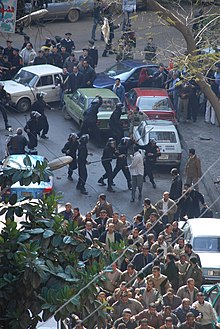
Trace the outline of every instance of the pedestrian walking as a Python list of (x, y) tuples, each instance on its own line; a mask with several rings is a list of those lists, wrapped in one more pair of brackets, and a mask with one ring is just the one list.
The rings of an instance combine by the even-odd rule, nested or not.
[(123, 0), (122, 5), (123, 19), (122, 31), (125, 31), (126, 27), (128, 27), (132, 24), (131, 23), (130, 17), (131, 13), (136, 11), (136, 0)]
[(98, 181), (98, 183), (105, 187), (106, 183), (104, 181), (106, 178), (107, 180), (107, 190), (110, 192), (115, 192), (113, 188), (112, 187), (113, 183), (112, 176), (113, 174), (112, 165), (111, 163), (114, 158), (116, 158), (116, 143), (114, 139), (114, 138), (109, 137), (105, 147), (103, 151), (102, 158), (101, 157), (102, 164), (105, 170), (105, 173)]
[(113, 91), (118, 97), (121, 103), (124, 104), (125, 98), (125, 89), (124, 87), (121, 83), (121, 82), (120, 78), (118, 78), (115, 80), (115, 84), (113, 86), (113, 90), (112, 88)]
[(78, 173), (79, 177), (78, 182), (76, 186), (76, 189), (80, 190), (81, 193), (85, 195), (89, 194), (88, 193), (85, 188), (85, 186), (88, 174), (87, 173), (87, 166), (89, 163), (87, 160), (88, 153), (87, 144), (89, 140), (89, 136), (87, 133), (86, 135), (82, 135), (79, 140), (78, 151), (78, 156), (77, 160), (78, 164)]
[(134, 147), (134, 154), (132, 162), (128, 167), (130, 171), (132, 180), (131, 200), (129, 201), (134, 202), (135, 200), (136, 189), (138, 188), (139, 193), (138, 198), (139, 201), (141, 201), (142, 197), (143, 178), (144, 174), (144, 169), (143, 158), (140, 152), (139, 151), (139, 147), (140, 146), (136, 145)]
[(68, 180), (73, 181), (72, 175), (74, 170), (77, 169), (77, 157), (76, 155), (79, 143), (78, 141), (78, 137), (76, 133), (71, 133), (68, 138), (68, 139), (67, 143), (64, 146), (61, 151), (68, 156), (71, 156), (73, 160), (72, 161), (69, 165), (68, 172)]
[(189, 156), (185, 167), (186, 179), (186, 184), (188, 184), (191, 186), (193, 183), (193, 187), (198, 191), (199, 191), (198, 181), (202, 174), (201, 173), (201, 162), (199, 158), (197, 156), (194, 148), (190, 148), (192, 149), (189, 149)]
[(71, 38), (72, 33), (68, 32), (65, 33), (65, 38), (61, 39), (60, 43), (61, 47), (65, 47), (67, 52), (70, 54), (75, 48), (75, 44), (73, 40)]
[(153, 37), (149, 37), (146, 45), (144, 49), (145, 55), (145, 60), (147, 61), (151, 61), (155, 59), (156, 59), (156, 52), (157, 48), (155, 44), (153, 42)]
[(94, 1), (93, 14), (93, 25), (92, 29), (91, 38), (92, 40), (97, 41), (96, 36), (96, 32), (97, 26), (102, 24), (103, 20), (102, 18), (103, 2), (100, 0), (96, 0)]

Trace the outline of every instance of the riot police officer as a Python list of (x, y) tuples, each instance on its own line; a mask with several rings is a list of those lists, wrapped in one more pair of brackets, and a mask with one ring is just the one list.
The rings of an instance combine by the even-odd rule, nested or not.
[(66, 144), (64, 146), (61, 151), (68, 156), (71, 156), (73, 159), (71, 163), (69, 164), (68, 173), (68, 180), (73, 181), (72, 174), (73, 174), (73, 170), (77, 169), (77, 159), (76, 155), (79, 143), (78, 142), (78, 137), (76, 133), (71, 133), (68, 138), (68, 140)]
[(85, 195), (89, 194), (88, 193), (85, 188), (85, 184), (87, 179), (87, 169), (86, 165), (90, 163), (87, 160), (88, 153), (87, 144), (89, 140), (89, 135), (87, 134), (84, 135), (82, 135), (79, 140), (78, 151), (78, 171), (79, 177), (78, 182), (76, 186), (76, 189), (80, 190), (81, 193)]
[(155, 139), (150, 139), (149, 143), (145, 145), (138, 145), (139, 149), (141, 149), (145, 150), (144, 167), (144, 180), (145, 182), (145, 177), (148, 176), (152, 184), (153, 188), (156, 188), (156, 185), (154, 179), (153, 172), (152, 170), (156, 162), (158, 156), (159, 157), (161, 155), (159, 147), (156, 144), (156, 143)]
[(24, 126), (24, 131), (27, 133), (29, 141), (28, 143), (28, 147), (33, 153), (33, 151), (37, 146), (38, 142), (37, 138), (39, 126), (39, 120), (41, 116), (39, 112), (35, 111), (32, 111), (30, 114), (30, 118), (27, 122), (25, 128)]
[(116, 165), (113, 171), (112, 178), (112, 182), (116, 176), (119, 172), (121, 169), (127, 181), (128, 189), (132, 190), (130, 189), (132, 188), (131, 183), (131, 177), (130, 172), (127, 166), (128, 166), (127, 160), (128, 150), (132, 143), (131, 139), (128, 137), (123, 137), (120, 142), (117, 149), (117, 156)]
[(102, 106), (103, 100), (101, 96), (97, 95), (95, 99), (93, 99), (90, 106), (87, 111), (84, 112), (84, 118), (79, 135), (80, 136), (84, 135), (85, 134), (94, 134), (95, 140), (95, 141), (99, 146), (100, 142), (100, 133), (99, 129), (97, 125), (97, 117), (99, 109)]
[(103, 180), (107, 179), (107, 183), (108, 185), (107, 190), (110, 192), (115, 192), (112, 187), (113, 183), (112, 176), (112, 167), (111, 163), (114, 158), (116, 158), (116, 143), (114, 139), (114, 138), (109, 137), (107, 142), (105, 148), (104, 147), (102, 158), (101, 157), (102, 164), (105, 170), (105, 173), (97, 182), (103, 186), (107, 185), (106, 184)]
[(135, 126), (139, 126), (139, 124), (143, 121), (147, 120), (148, 118), (146, 114), (139, 110), (139, 107), (135, 106), (137, 107), (132, 111), (132, 110), (128, 113), (129, 123), (130, 121), (129, 129), (129, 133), (131, 138), (133, 135), (133, 130)]
[(5, 129), (7, 129), (11, 128), (11, 125), (8, 124), (8, 119), (7, 114), (5, 109), (5, 105), (8, 101), (7, 93), (4, 89), (4, 84), (0, 82), (0, 110), (2, 114), (5, 125)]
[(123, 128), (121, 123), (120, 120), (122, 113), (123, 104), (121, 103), (117, 103), (116, 106), (115, 110), (112, 113), (109, 120), (109, 125), (113, 139), (114, 137), (116, 141), (117, 146), (124, 135), (124, 133)]
[(48, 139), (49, 138), (45, 135), (48, 133), (49, 127), (48, 121), (46, 116), (45, 113), (46, 108), (47, 108), (51, 109), (49, 105), (44, 101), (43, 96), (44, 98), (44, 94), (42, 91), (41, 93), (37, 93), (36, 96), (37, 100), (33, 103), (32, 107), (32, 111), (36, 111), (41, 114), (41, 117), (39, 119), (39, 128), (38, 133), (39, 135), (42, 130), (42, 133), (40, 137), (44, 139)]

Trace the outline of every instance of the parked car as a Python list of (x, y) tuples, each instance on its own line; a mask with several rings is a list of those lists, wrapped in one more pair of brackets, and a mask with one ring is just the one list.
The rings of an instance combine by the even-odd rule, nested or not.
[(9, 102), (12, 107), (16, 107), (18, 112), (25, 112), (31, 109), (31, 104), (35, 101), (37, 93), (41, 92), (45, 92), (44, 100), (47, 102), (54, 102), (60, 100), (59, 93), (59, 86), (56, 87), (55, 84), (56, 77), (62, 72), (62, 69), (58, 67), (51, 65), (45, 64), (43, 65), (35, 65), (21, 68), (12, 80), (7, 80), (3, 82), (5, 91), (7, 92), (10, 98)]
[[(147, 68), (147, 72), (150, 77), (158, 70), (158, 65), (154, 64), (147, 64), (142, 61), (138, 60), (125, 60), (117, 63), (108, 69), (101, 73), (98, 73), (93, 85), (96, 88), (105, 88), (112, 89), (116, 78), (120, 78), (121, 82), (124, 86), (126, 91), (128, 91), (132, 88), (138, 87), (138, 82), (140, 73), (142, 68)], [(149, 87), (151, 84), (151, 78), (147, 81), (149, 81)]]
[[(148, 120), (140, 123), (139, 127), (134, 127), (133, 136), (136, 142), (141, 145), (145, 145), (149, 143), (150, 139), (155, 139), (157, 144), (160, 149), (161, 155), (157, 160), (156, 164), (161, 165), (166, 165), (179, 167), (180, 165), (182, 153), (181, 145), (178, 133), (176, 128), (170, 121), (156, 120)], [(143, 155), (144, 157), (144, 151), (142, 151)]]
[(126, 95), (126, 106), (128, 110), (134, 110), (138, 106), (140, 110), (144, 112), (148, 117), (150, 119), (154, 119), (169, 120), (176, 124), (175, 112), (172, 103), (166, 90), (157, 88), (134, 88), (129, 91)]
[[(93, 0), (86, 0), (88, 1), (80, 0), (47, 0), (48, 2), (47, 10), (47, 14), (43, 17), (43, 20), (56, 20), (60, 19), (65, 20), (72, 23), (77, 22), (82, 14), (92, 13), (93, 11), (93, 6), (94, 4)], [(31, 1), (25, 4), (25, 10), (26, 14), (28, 14), (34, 11), (39, 9), (38, 7), (34, 7), (33, 5), (33, 1)]]
[[(22, 185), (18, 182), (17, 182), (11, 186), (9, 190), (4, 194), (4, 196), (8, 196), (14, 193), (18, 194), (17, 195), (18, 200), (20, 200), (25, 197), (30, 197), (34, 199), (39, 199), (43, 197), (43, 195), (52, 193), (53, 187), (53, 180), (51, 176), (49, 181), (41, 181), (40, 184), (36, 183), (30, 183), (28, 186)], [(2, 169), (7, 168), (25, 169), (27, 167), (24, 163), (24, 159), (27, 155), (20, 154), (18, 155), (11, 155), (7, 157), (3, 160), (2, 167)], [(29, 155), (29, 157), (34, 168), (38, 160), (42, 163), (45, 159), (43, 156), (36, 155)]]
[[(63, 108), (64, 116), (67, 119), (72, 118), (80, 125), (82, 124), (84, 112), (88, 109), (92, 101), (98, 93), (103, 99), (103, 104), (99, 109), (97, 125), (103, 131), (109, 130), (109, 120), (112, 113), (117, 103), (120, 102), (118, 97), (111, 90), (105, 89), (86, 88), (82, 88), (77, 90), (74, 94), (65, 94), (64, 99), (65, 104)], [(128, 126), (127, 114), (123, 114), (121, 117), (121, 122), (125, 130)]]
[(194, 252), (198, 254), (201, 260), (203, 275), (205, 282), (211, 282), (215, 283), (220, 281), (220, 219), (212, 218), (194, 218), (192, 219), (188, 219), (186, 223), (183, 226), (185, 241), (191, 243), (193, 247)]
[(205, 299), (210, 302), (212, 306), (215, 310), (217, 314), (218, 318), (218, 322), (220, 323), (220, 283), (216, 283), (218, 284), (210, 285), (203, 285), (201, 286), (201, 290), (204, 294), (205, 295)]

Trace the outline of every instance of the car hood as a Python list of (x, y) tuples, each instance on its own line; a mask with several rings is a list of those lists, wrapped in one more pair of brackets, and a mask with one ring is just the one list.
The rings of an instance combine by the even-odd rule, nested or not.
[(30, 90), (30, 87), (22, 85), (22, 84), (16, 82), (11, 80), (6, 80), (8, 81), (4, 81), (4, 88), (7, 93), (12, 94), (23, 92), (27, 92), (25, 91)]
[(215, 252), (211, 253), (201, 252), (197, 252), (201, 260), (202, 268), (211, 268), (215, 269), (216, 268), (220, 268), (220, 260), (219, 253)]
[(110, 77), (104, 73), (98, 73), (96, 78), (93, 84), (94, 87), (97, 88), (104, 88), (109, 86), (113, 86), (114, 82), (115, 84), (115, 78), (117, 77)]

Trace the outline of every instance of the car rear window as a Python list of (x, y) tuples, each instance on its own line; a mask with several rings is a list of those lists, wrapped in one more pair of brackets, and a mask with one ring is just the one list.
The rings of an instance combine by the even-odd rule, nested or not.
[(196, 237), (193, 242), (193, 248), (195, 251), (220, 252), (220, 237), (212, 237), (209, 236), (205, 237)]
[[(112, 111), (114, 110), (116, 105), (119, 101), (117, 98), (103, 98), (103, 103), (101, 107), (99, 108), (99, 112), (102, 111)], [(90, 105), (91, 103), (94, 98), (89, 98), (88, 102), (90, 107)]]
[(142, 96), (138, 99), (138, 103), (137, 106), (142, 110), (157, 110), (168, 111), (172, 111), (171, 104), (170, 106), (170, 101), (168, 97), (158, 96)]
[(162, 143), (177, 143), (175, 132), (171, 131), (151, 131), (149, 134), (149, 139), (155, 139), (157, 142)]

